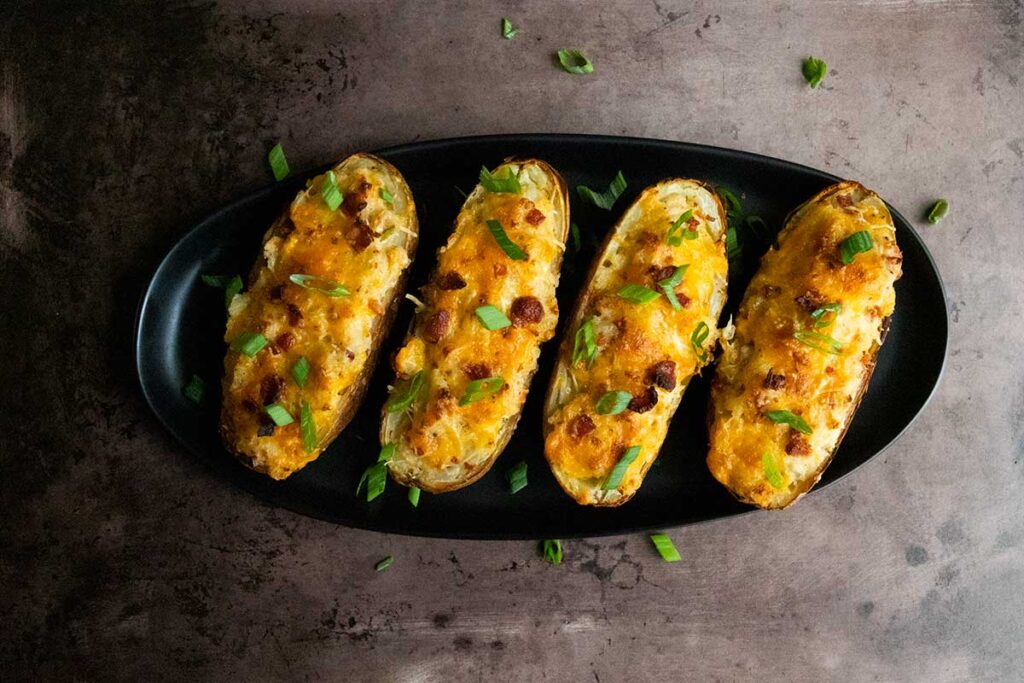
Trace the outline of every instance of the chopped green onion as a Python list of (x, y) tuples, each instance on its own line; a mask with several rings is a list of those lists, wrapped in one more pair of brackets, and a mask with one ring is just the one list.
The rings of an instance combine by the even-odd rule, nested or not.
[(229, 308), (234, 297), (242, 291), (243, 283), (241, 276), (235, 275), (228, 283), (225, 288), (225, 306)]
[(658, 297), (658, 293), (644, 286), (630, 283), (622, 287), (617, 293), (619, 297), (636, 304), (643, 304), (652, 301)]
[(325, 175), (321, 188), (321, 196), (331, 211), (335, 211), (341, 204), (343, 200), (343, 196), (337, 184), (334, 172), (329, 170)]
[(492, 305), (488, 304), (475, 309), (475, 313), (485, 328), (492, 331), (502, 329), (511, 325), (511, 321), (501, 312), (503, 311)]
[(726, 207), (726, 213), (731, 216), (742, 214), (742, 204), (738, 196), (725, 186), (721, 186), (716, 189), (718, 193), (725, 201)]
[(300, 415), (300, 428), (302, 436), (304, 449), (307, 453), (312, 452), (316, 449), (318, 439), (317, 434), (316, 426), (310, 405), (307, 401), (303, 401), (301, 406)]
[(301, 287), (312, 290), (318, 291), (331, 297), (337, 297), (348, 296), (350, 292), (347, 287), (332, 280), (312, 275), (300, 274), (293, 274), (288, 277), (291, 282)]
[(578, 364), (580, 360), (586, 359), (588, 367), (592, 366), (597, 354), (597, 346), (592, 322), (592, 318), (588, 318), (581, 325), (577, 331), (574, 340), (574, 347), (572, 359), (572, 365), (574, 366)]
[(555, 565), (561, 564), (563, 559), (563, 551), (560, 539), (544, 539), (541, 544), (541, 553), (544, 560), (550, 564)]
[(485, 221), (489, 230), (497, 243), (508, 256), (514, 260), (527, 260), (528, 256), (520, 247), (512, 242), (505, 232), (500, 222), (494, 219)]
[(467, 386), (466, 391), (459, 403), (460, 406), (467, 405), (494, 394), (504, 386), (505, 382), (503, 378), (499, 376), (484, 378), (471, 381)]
[(382, 200), (387, 203), (393, 205), (394, 203), (394, 195), (383, 186), (379, 188), (379, 195)]
[(614, 204), (627, 187), (627, 183), (621, 171), (619, 170), (606, 191), (602, 193), (598, 193), (583, 185), (577, 186), (577, 190), (581, 198), (589, 201), (598, 207), (610, 211)]
[(510, 40), (518, 34), (519, 30), (514, 28), (510, 20), (506, 18), (501, 18), (501, 25), (502, 37), (508, 40)]
[(695, 353), (702, 363), (706, 361), (709, 353), (702, 346), (709, 336), (710, 332), (709, 326), (702, 320), (696, 327), (691, 335), (691, 345)]
[(507, 171), (507, 176), (503, 178), (496, 178), (486, 167), (482, 167), (479, 174), (479, 182), (486, 190), (496, 193), (509, 193), (518, 194), (521, 190), (520, 184), (517, 176), (510, 167), (506, 169)]
[(810, 314), (812, 319), (815, 321), (814, 326), (815, 329), (820, 329), (828, 327), (834, 322), (838, 314), (841, 310), (841, 304), (837, 302), (825, 304), (815, 310)]
[(680, 246), (684, 237), (690, 240), (695, 239), (698, 235), (696, 231), (691, 231), (682, 227), (684, 223), (688, 223), (693, 218), (693, 209), (688, 209), (673, 222), (666, 236), (666, 242), (672, 246)]
[(813, 433), (812, 429), (804, 419), (792, 412), (787, 410), (772, 410), (764, 413), (764, 416), (774, 423), (779, 424), (785, 424), (790, 426), (794, 429), (803, 434), (808, 435)]
[(375, 564), (375, 571), (380, 572), (387, 570), (393, 564), (394, 560), (393, 556), (388, 555), (384, 558)]
[(424, 382), (423, 371), (418, 371), (411, 378), (403, 392), (399, 392), (393, 393), (385, 405), (385, 409), (389, 413), (401, 412), (409, 408), (417, 398), (422, 389)]
[(593, 64), (578, 50), (560, 49), (557, 53), (558, 58), (561, 65), (564, 70), (572, 74), (583, 75), (593, 72)]
[(742, 246), (739, 241), (737, 232), (734, 226), (728, 226), (726, 234), (726, 239), (727, 255), (730, 271), (738, 271), (741, 262), (742, 254)]
[(203, 283), (212, 287), (221, 288), (225, 288), (232, 280), (233, 278), (238, 276), (202, 274), (201, 279)]
[(268, 341), (262, 334), (249, 332), (243, 332), (231, 342), (230, 347), (233, 350), (239, 351), (247, 356), (252, 357), (254, 356), (267, 345)]
[(667, 535), (659, 533), (660, 534), (651, 534), (650, 538), (658, 552), (664, 561), (669, 562), (681, 561), (681, 557), (673, 542)]
[(508, 471), (506, 477), (509, 483), (510, 494), (514, 494), (526, 487), (528, 483), (527, 476), (527, 465), (523, 460)]
[(281, 144), (277, 143), (271, 149), (268, 154), (268, 161), (271, 167), (274, 177), (278, 182), (288, 176), (290, 172), (288, 164)]
[(934, 224), (938, 223), (943, 218), (947, 215), (949, 208), (949, 202), (944, 199), (938, 199), (929, 211), (927, 218), (928, 222)]
[(677, 267), (673, 275), (658, 282), (665, 294), (674, 310), (683, 310), (679, 302), (675, 293), (675, 287), (681, 283), (683, 276), (688, 269), (689, 264), (685, 264)]
[(631, 393), (623, 390), (618, 390), (605, 393), (596, 403), (596, 410), (599, 415), (616, 415), (623, 412), (627, 407), (632, 398)]
[(197, 375), (193, 374), (188, 384), (182, 390), (184, 396), (196, 404), (201, 404), (205, 390), (205, 383), (202, 378)]
[(806, 57), (802, 63), (802, 73), (805, 79), (811, 88), (817, 88), (827, 73), (827, 65), (823, 60), (813, 57)]
[(294, 422), (293, 418), (290, 414), (284, 407), (277, 403), (273, 403), (265, 406), (264, 410), (277, 426), (285, 426)]
[(380, 450), (378, 460), (364, 471), (357, 485), (356, 494), (358, 496), (363, 484), (367, 483), (367, 502), (372, 501), (384, 491), (387, 478), (387, 463), (394, 455), (396, 448), (395, 444), (386, 444)]
[(762, 457), (762, 464), (765, 478), (774, 489), (782, 489), (785, 485), (784, 478), (770, 452), (765, 452)]
[(639, 445), (634, 445), (625, 450), (623, 454), (611, 471), (608, 477), (602, 486), (602, 490), (612, 490), (617, 488), (620, 484), (630, 464), (634, 462), (639, 454), (641, 449)]
[(304, 388), (307, 382), (310, 369), (310, 365), (307, 359), (304, 356), (299, 358), (291, 368), (291, 374), (295, 382), (300, 388)]
[(848, 265), (852, 263), (857, 254), (869, 251), (873, 248), (874, 243), (869, 232), (862, 230), (852, 234), (840, 243), (841, 260), (844, 265)]
[(574, 249), (575, 251), (579, 251), (581, 248), (581, 240), (579, 227), (574, 222), (570, 222), (570, 232), (573, 243)]
[(800, 330), (794, 333), (794, 338), (805, 345), (818, 350), (835, 355), (840, 355), (842, 351), (842, 344), (832, 337), (819, 333), (811, 331)]
[(412, 507), (417, 508), (420, 500), (421, 490), (417, 487), (410, 487), (408, 491), (408, 500)]

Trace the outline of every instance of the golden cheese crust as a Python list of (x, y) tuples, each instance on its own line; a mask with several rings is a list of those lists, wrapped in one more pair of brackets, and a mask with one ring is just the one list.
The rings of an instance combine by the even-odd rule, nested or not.
[[(395, 481), (436, 493), (464, 487), (484, 474), (504, 448), (517, 423), (538, 360), (541, 344), (553, 336), (559, 314), (555, 295), (569, 222), (567, 189), (559, 174), (541, 160), (508, 161), (493, 171), (494, 178), (515, 174), (522, 189), (516, 193), (489, 191), (479, 184), (466, 200), (448, 242), (439, 252), (436, 270), (422, 291), (423, 305), (393, 363), (397, 378), (389, 404), (383, 409), (381, 441), (396, 447), (388, 466)], [(497, 241), (487, 221), (497, 221), (511, 242), (527, 254), (521, 261), (510, 257)], [(499, 329), (488, 329), (475, 311), (492, 305), (511, 323)], [(415, 384), (422, 384), (410, 406), (394, 411), (389, 405)], [(499, 377), (502, 385), (493, 393), (479, 384)]]
[[(868, 383), (895, 304), (894, 282), (900, 277), (902, 257), (895, 238), (894, 224), (882, 199), (856, 182), (842, 182), (826, 189), (794, 211), (748, 287), (739, 310), (733, 339), (725, 343), (711, 392), (709, 468), (714, 477), (740, 499), (763, 508), (783, 508), (793, 503), (819, 480), (846, 431)], [(862, 231), (871, 236), (872, 246), (844, 265), (842, 242)], [(793, 424), (792, 415), (804, 422)]]
[[(412, 194), (400, 172), (388, 163), (366, 153), (347, 157), (331, 171), (345, 200), (333, 211), (322, 196), (328, 174), (315, 177), (265, 235), (262, 256), (252, 269), (247, 292), (236, 295), (230, 304), (225, 340), (230, 344), (225, 360), (221, 430), (223, 444), (251, 468), (281, 480), (315, 459), (348, 423), (361, 401), (381, 343), (390, 327), (418, 239), (418, 222)], [(248, 335), (261, 335), (266, 343), (252, 357), (233, 347)], [(278, 427), (265, 408), (276, 403), (295, 421)], [(302, 358), (308, 366), (308, 375), (302, 387), (292, 372)], [(302, 437), (302, 416), (304, 404), (316, 433)]]
[[(717, 324), (726, 296), (728, 265), (725, 248), (726, 214), (717, 195), (695, 180), (669, 179), (647, 188), (621, 218), (595, 261), (563, 341), (546, 400), (544, 428), (546, 457), (556, 478), (565, 491), (580, 504), (603, 506), (621, 505), (635, 494), (658, 454), (671, 419), (692, 376), (710, 361), (718, 335)], [(627, 408), (616, 414), (598, 414), (597, 403), (607, 392), (623, 391), (631, 394)], [(640, 446), (639, 455), (626, 470), (620, 484), (605, 490), (609, 475), (627, 448)], [(592, 360), (578, 356), (577, 333), (588, 320), (593, 331), (596, 353)], [(619, 296), (624, 285), (642, 285), (659, 296), (643, 304)], [(672, 288), (679, 306), (675, 308), (659, 283), (669, 279), (679, 266), (686, 266), (681, 278)]]

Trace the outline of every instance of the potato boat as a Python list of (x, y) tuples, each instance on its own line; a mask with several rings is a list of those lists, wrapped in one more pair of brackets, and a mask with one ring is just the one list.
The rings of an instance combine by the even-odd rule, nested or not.
[(894, 225), (886, 205), (876, 194), (854, 182), (841, 182), (821, 192), (791, 213), (773, 248), (767, 252), (740, 305), (733, 340), (726, 341), (712, 386), (710, 413), (710, 447), (707, 463), (711, 473), (739, 499), (762, 508), (785, 508), (807, 492), (820, 478), (842, 440), (867, 387), (895, 305), (895, 282), (901, 275), (902, 256), (896, 242)]
[(418, 222), (412, 195), (402, 175), (391, 164), (369, 154), (355, 154), (311, 181), (265, 234), (262, 253), (250, 274), (248, 291), (236, 295), (230, 300), (220, 429), (224, 445), (250, 467), (275, 479), (283, 479), (315, 459), (349, 422), (363, 398), (381, 343), (391, 326), (417, 244)]

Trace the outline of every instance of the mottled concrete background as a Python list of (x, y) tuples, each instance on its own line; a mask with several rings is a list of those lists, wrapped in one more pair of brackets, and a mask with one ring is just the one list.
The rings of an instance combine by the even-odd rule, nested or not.
[[(0, 290), (3, 294), (1, 351), (0, 679), (456, 681), (499, 680), (1018, 680), (1024, 675), (1024, 354), (1021, 349), (1024, 278), (1024, 35), (1021, 0), (982, 2), (692, 2), (508, 3), (273, 1), (131, 3), (62, 0), (5, 3), (0, 24)], [(281, 139), (295, 169), (322, 164), (350, 151), (421, 139), (493, 132), (595, 132), (695, 141), (779, 156), (859, 179), (914, 218), (938, 195), (951, 199), (952, 213), (940, 226), (918, 225), (946, 280), (952, 315), (951, 352), (944, 381), (929, 410), (891, 450), (840, 483), (783, 513), (753, 515), (673, 532), (684, 561), (662, 564), (643, 536), (567, 542), (564, 566), (546, 566), (530, 543), (423, 540), (349, 530), (270, 508), (217, 479), (164, 435), (136, 392), (130, 352), (132, 317), (141, 286), (163, 253), (196, 219), (268, 181), (263, 151)], [(590, 77), (574, 77), (554, 68), (550, 53), (563, 46), (582, 46), (597, 66)], [(798, 64), (807, 53), (825, 57), (831, 69), (822, 89), (812, 92), (802, 82)], [(497, 35), (500, 16), (510, 16), (523, 32), (511, 43)], [(389, 553), (394, 567), (378, 575), (372, 565)]]

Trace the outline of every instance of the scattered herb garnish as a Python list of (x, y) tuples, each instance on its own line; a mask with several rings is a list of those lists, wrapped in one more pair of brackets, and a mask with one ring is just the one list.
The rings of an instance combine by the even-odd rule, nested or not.
[(852, 234), (844, 240), (840, 245), (841, 260), (844, 265), (848, 265), (852, 263), (857, 254), (870, 251), (875, 245), (869, 232), (862, 230)]
[(479, 182), (486, 190), (496, 193), (509, 193), (518, 194), (521, 190), (520, 184), (516, 175), (510, 167), (506, 169), (508, 174), (503, 178), (497, 178), (485, 167), (481, 167), (479, 175)]
[(627, 183), (621, 171), (619, 170), (606, 191), (602, 193), (598, 193), (583, 185), (576, 186), (578, 193), (582, 199), (590, 201), (596, 206), (605, 210), (611, 210), (614, 204), (627, 187)]
[(738, 272), (741, 264), (742, 254), (742, 246), (739, 241), (737, 231), (735, 227), (731, 225), (727, 228), (726, 239), (727, 256), (730, 272)]
[(543, 559), (550, 564), (555, 565), (561, 564), (563, 559), (563, 551), (560, 539), (546, 539), (541, 542), (540, 549)]
[(317, 435), (316, 426), (310, 405), (307, 401), (303, 401), (301, 405), (300, 414), (300, 430), (302, 435), (304, 450), (309, 453), (315, 450), (317, 445)]
[(835, 320), (838, 314), (841, 310), (841, 305), (839, 301), (825, 304), (811, 312), (811, 317), (814, 321), (814, 329), (821, 329), (829, 327)]
[(685, 264), (676, 268), (672, 276), (657, 282), (665, 294), (674, 310), (683, 310), (679, 302), (675, 293), (675, 289), (681, 282), (683, 276), (688, 269), (689, 264)]
[(289, 166), (282, 148), (281, 144), (277, 142), (270, 150), (268, 154), (268, 161), (274, 176), (278, 182), (288, 176), (290, 172)]
[(510, 494), (514, 494), (526, 487), (528, 483), (527, 476), (527, 465), (523, 460), (508, 471), (506, 475), (509, 485)]
[(802, 63), (802, 73), (805, 79), (811, 88), (817, 88), (827, 74), (827, 65), (823, 60), (813, 57), (806, 57)]
[(240, 352), (250, 357), (254, 356), (268, 344), (267, 340), (262, 334), (249, 332), (243, 332), (231, 342), (230, 348)]
[(617, 488), (620, 484), (630, 464), (635, 461), (640, 452), (641, 448), (638, 444), (627, 448), (611, 471), (608, 477), (602, 486), (602, 490), (612, 490)]
[(692, 231), (683, 227), (683, 223), (688, 223), (693, 217), (693, 209), (688, 209), (673, 222), (666, 236), (666, 242), (672, 246), (679, 246), (684, 238), (690, 240), (695, 239), (698, 235), (697, 231)]
[(765, 452), (762, 457), (762, 464), (765, 478), (772, 487), (778, 490), (783, 488), (785, 484), (783, 476), (778, 467), (773, 457), (769, 452)]
[(578, 252), (581, 248), (581, 239), (579, 227), (574, 222), (570, 222), (570, 233), (573, 243), (574, 250)]
[(764, 412), (764, 416), (774, 423), (788, 425), (797, 431), (803, 434), (808, 435), (813, 433), (812, 429), (804, 419), (792, 412), (787, 410), (773, 410)]
[(494, 376), (471, 381), (467, 386), (465, 393), (459, 402), (459, 406), (465, 406), (492, 395), (498, 391), (504, 386), (505, 382), (503, 378), (499, 376)]
[(794, 338), (809, 347), (828, 353), (835, 355), (840, 355), (842, 351), (842, 344), (834, 338), (817, 332), (804, 330), (800, 330), (794, 333)]
[(343, 200), (343, 196), (337, 184), (334, 172), (329, 170), (325, 175), (321, 188), (321, 196), (328, 207), (331, 211), (335, 211), (341, 204)]
[(615, 391), (610, 391), (601, 396), (596, 405), (596, 410), (599, 415), (616, 415), (623, 412), (627, 407), (632, 398), (631, 393), (623, 390), (617, 390)]
[(681, 561), (681, 558), (673, 542), (667, 535), (659, 533), (660, 534), (651, 534), (650, 538), (658, 552), (664, 561), (669, 562)]
[(203, 282), (210, 286), (224, 289), (225, 306), (229, 308), (234, 296), (241, 292), (243, 286), (243, 282), (241, 277), (237, 275), (232, 276), (224, 275), (204, 275), (201, 276)]
[(277, 403), (272, 403), (264, 407), (265, 412), (273, 421), (278, 426), (285, 426), (294, 422), (294, 419), (288, 411), (284, 407)]
[(381, 449), (378, 456), (378, 460), (364, 471), (357, 485), (356, 493), (357, 497), (364, 483), (367, 485), (367, 502), (371, 502), (384, 491), (387, 479), (387, 463), (394, 455), (396, 448), (395, 444), (386, 444)]
[(695, 328), (691, 335), (691, 345), (695, 353), (703, 364), (708, 358), (708, 351), (702, 347), (704, 343), (710, 335), (710, 327), (702, 320)]
[(383, 186), (379, 188), (379, 195), (382, 200), (387, 203), (393, 205), (394, 203), (394, 195)]
[(417, 487), (410, 487), (408, 491), (408, 500), (412, 507), (417, 508), (420, 500), (421, 490)]
[(401, 412), (409, 408), (417, 398), (422, 389), (424, 382), (423, 371), (419, 371), (412, 376), (403, 392), (394, 391), (385, 405), (385, 409), (389, 413)]
[(310, 368), (309, 361), (303, 356), (298, 359), (291, 368), (291, 374), (297, 386), (304, 388), (308, 379)]
[(571, 74), (584, 75), (593, 72), (594, 68), (592, 63), (581, 51), (573, 49), (560, 49), (557, 53), (558, 59), (563, 69)]
[(577, 331), (574, 340), (574, 346), (572, 360), (573, 367), (578, 364), (580, 360), (586, 359), (588, 367), (592, 366), (597, 354), (597, 346), (592, 322), (592, 318), (588, 318), (581, 325)]
[(375, 564), (375, 571), (380, 572), (387, 570), (393, 564), (394, 560), (393, 556), (388, 555), (384, 558)]
[(524, 250), (514, 243), (511, 240), (505, 232), (500, 222), (492, 219), (486, 221), (487, 227), (497, 243), (507, 255), (514, 260), (527, 260), (528, 256)]
[(301, 274), (293, 274), (288, 277), (291, 282), (303, 288), (318, 291), (330, 297), (337, 297), (348, 296), (350, 292), (347, 287), (335, 281), (313, 275)]
[(928, 222), (934, 224), (938, 223), (943, 218), (946, 216), (949, 210), (949, 202), (944, 199), (938, 199), (931, 208), (927, 216)]
[(182, 390), (184, 396), (197, 405), (201, 404), (205, 390), (205, 383), (202, 378), (195, 374), (193, 374), (189, 382)]
[(622, 287), (617, 293), (619, 297), (636, 304), (643, 304), (654, 300), (659, 296), (657, 292), (641, 285), (631, 283)]
[(508, 40), (510, 40), (518, 34), (519, 30), (514, 28), (510, 20), (506, 18), (501, 18), (501, 27), (502, 37)]
[(488, 304), (475, 309), (475, 313), (485, 328), (492, 331), (502, 329), (511, 325), (511, 322), (500, 309), (492, 305)]

